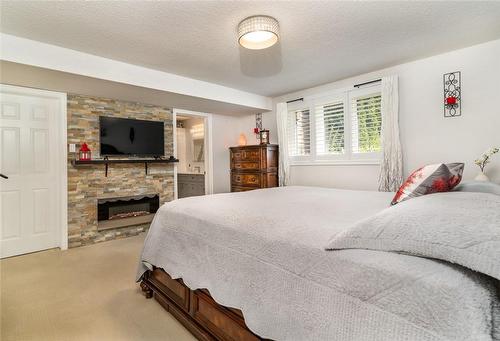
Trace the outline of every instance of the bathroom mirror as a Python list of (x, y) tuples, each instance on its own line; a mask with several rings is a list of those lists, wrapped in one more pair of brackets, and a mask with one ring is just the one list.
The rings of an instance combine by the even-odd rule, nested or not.
[(193, 142), (193, 158), (194, 162), (204, 162), (204, 140), (202, 139), (194, 139)]

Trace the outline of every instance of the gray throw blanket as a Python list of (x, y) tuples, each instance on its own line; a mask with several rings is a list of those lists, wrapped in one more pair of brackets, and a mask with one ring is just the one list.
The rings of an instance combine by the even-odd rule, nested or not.
[(325, 249), (365, 249), (400, 252), (423, 257), (440, 259), (449, 262), (458, 264), (493, 277), (500, 281), (500, 196), (486, 193), (448, 192), (423, 196), (406, 201), (386, 209), (375, 215), (358, 222), (342, 233), (335, 235)]

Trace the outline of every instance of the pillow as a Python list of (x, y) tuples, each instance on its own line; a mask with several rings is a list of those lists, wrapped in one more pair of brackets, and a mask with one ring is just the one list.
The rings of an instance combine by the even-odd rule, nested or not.
[(327, 245), (326, 250), (351, 249), (366, 249), (399, 252), (422, 257), (438, 259), (458, 264), (471, 269), (488, 275), (500, 280), (500, 196), (483, 193), (459, 192), (454, 191), (445, 193), (437, 193), (413, 199), (388, 208), (370, 217), (356, 223), (341, 233), (334, 236)]
[(409, 199), (420, 196), (438, 192), (446, 192), (451, 190), (460, 183), (464, 167), (464, 163), (456, 163), (442, 164), (434, 164), (425, 166), (414, 171), (401, 186), (392, 200), (391, 206)]
[(462, 183), (455, 188), (455, 191), (472, 192), (490, 193), (493, 194), (500, 195), (500, 185), (491, 182), (479, 181), (468, 181)]

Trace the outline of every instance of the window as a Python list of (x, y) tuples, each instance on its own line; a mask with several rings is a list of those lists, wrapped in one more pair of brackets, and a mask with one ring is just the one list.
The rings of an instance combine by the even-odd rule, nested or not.
[(311, 98), (299, 103), (295, 103), (289, 106), (288, 117), (289, 153), (292, 163), (365, 162), (377, 162), (380, 157), (381, 145), (381, 95), (379, 85), (366, 88), (340, 92), (332, 96)]
[(344, 121), (344, 106), (343, 99), (326, 104), (315, 106), (315, 119), (316, 151), (320, 155), (337, 154), (344, 154), (345, 150)]
[(380, 143), (381, 123), (381, 97), (380, 93), (373, 94), (352, 98), (351, 103), (351, 133), (352, 153), (368, 153), (379, 152), (381, 147)]
[(309, 109), (305, 109), (293, 110), (289, 111), (288, 120), (288, 128), (289, 150), (290, 156), (303, 156), (310, 155), (310, 116)]

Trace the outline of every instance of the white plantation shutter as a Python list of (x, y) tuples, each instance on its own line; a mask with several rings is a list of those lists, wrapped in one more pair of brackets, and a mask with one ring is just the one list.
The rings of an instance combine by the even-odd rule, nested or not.
[(376, 164), (382, 156), (382, 141), (381, 136), (382, 122), (381, 101), (381, 86), (371, 86), (359, 89), (350, 89), (317, 96), (312, 96), (287, 108), (289, 110), (282, 113), (286, 116), (286, 127), (288, 139), (288, 155), (291, 163), (299, 164), (360, 163), (367, 162)]
[(351, 110), (350, 114), (351, 130), (351, 149), (352, 153), (372, 153), (381, 151), (381, 141), (380, 137), (382, 120), (381, 115), (381, 96), (380, 92), (351, 98)]
[(305, 156), (310, 154), (310, 137), (311, 133), (310, 128), (310, 113), (308, 108), (304, 109), (296, 110), (290, 110), (288, 113), (288, 147), (290, 156)]
[(316, 150), (317, 155), (340, 154), (344, 154), (345, 150), (344, 102), (343, 100), (337, 100), (329, 103), (315, 106), (315, 112), (314, 110), (315, 120)]

